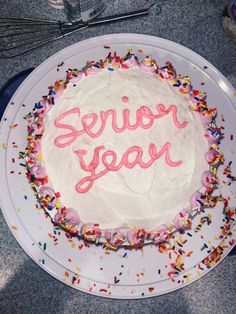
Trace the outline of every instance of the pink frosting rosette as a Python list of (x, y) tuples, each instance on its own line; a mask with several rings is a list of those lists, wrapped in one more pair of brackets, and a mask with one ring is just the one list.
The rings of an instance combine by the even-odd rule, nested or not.
[(134, 57), (133, 55), (130, 55), (128, 58), (123, 60), (122, 65), (123, 66), (127, 66), (125, 67), (131, 68), (138, 67), (139, 64), (138, 63)]
[(46, 174), (46, 172), (45, 168), (39, 165), (35, 165), (29, 169), (29, 171), (31, 174), (32, 175), (36, 178), (39, 179), (45, 178)]
[(205, 158), (209, 165), (213, 165), (213, 166), (217, 167), (222, 163), (224, 159), (223, 154), (213, 149), (212, 149), (207, 152), (206, 151)]
[(150, 232), (150, 239), (156, 244), (164, 241), (168, 241), (170, 233), (168, 229), (167, 225), (163, 224), (158, 227)]
[(74, 226), (78, 225), (80, 221), (80, 217), (78, 213), (75, 209), (71, 208), (66, 208), (64, 217), (64, 221), (66, 225), (69, 225)]
[(192, 89), (190, 93), (190, 99), (191, 99), (193, 103), (197, 104), (201, 103), (205, 104), (206, 98), (206, 94), (205, 92), (201, 92), (197, 90), (193, 89)]
[(167, 71), (169, 70), (166, 68), (162, 69), (164, 68), (159, 68), (158, 70), (158, 74), (159, 74), (161, 78), (168, 80), (174, 80), (176, 76), (176, 73), (171, 71)]
[(146, 237), (146, 231), (145, 231), (141, 229), (136, 232), (132, 230), (129, 230), (127, 233), (127, 238), (128, 242), (132, 245), (130, 246), (139, 246), (143, 244)]
[(200, 111), (200, 116), (201, 120), (204, 125), (209, 125), (215, 118), (217, 114), (217, 109), (215, 108), (210, 108), (212, 109), (202, 111), (201, 113)]
[(166, 66), (159, 68), (158, 67), (158, 72), (159, 76), (163, 79), (170, 80), (174, 80), (176, 77), (176, 72), (173, 66), (170, 62), (166, 62)]
[(80, 219), (79, 215), (75, 209), (71, 208), (65, 208), (58, 210), (55, 216), (54, 217), (54, 222), (64, 225), (66, 227), (72, 227), (76, 226), (80, 223)]
[(58, 80), (53, 84), (54, 85), (49, 87), (49, 96), (50, 96), (54, 98), (56, 98), (60, 97), (63, 93), (63, 92), (66, 87), (65, 81), (63, 80)]
[(192, 91), (192, 86), (190, 81), (189, 78), (190, 77), (185, 76), (187, 77), (184, 77), (178, 78), (179, 83), (180, 81), (179, 91), (184, 94), (186, 94), (190, 93), (191, 89)]
[(97, 67), (92, 64), (87, 70), (86, 68), (87, 75), (94, 75), (98, 74), (101, 70), (101, 68), (99, 67)]
[(32, 141), (29, 146), (28, 151), (28, 153), (29, 157), (33, 159), (33, 160), (37, 160), (39, 155), (41, 154), (41, 145), (39, 141)]
[(109, 243), (112, 246), (116, 248), (118, 248), (125, 240), (125, 236), (123, 232), (121, 231), (115, 231), (112, 235), (110, 240)]
[(115, 231), (112, 229), (108, 229), (106, 230), (105, 231), (104, 236), (107, 242), (109, 243), (111, 240), (112, 236)]
[(48, 113), (52, 107), (53, 106), (48, 96), (43, 96), (42, 100), (41, 101), (41, 102), (45, 109), (46, 113)]
[(121, 58), (118, 56), (117, 55), (115, 51), (112, 57), (111, 53), (107, 56), (104, 64), (104, 67), (112, 70), (115, 69), (121, 68)]
[(80, 81), (82, 77), (83, 74), (82, 71), (80, 71), (76, 69), (69, 69), (67, 72), (66, 80), (67, 80), (71, 83), (76, 83)]
[(43, 119), (45, 117), (47, 113), (47, 109), (45, 104), (41, 102), (40, 102), (36, 104), (35, 105), (34, 112), (35, 116), (41, 119)]
[(172, 221), (173, 224), (175, 228), (181, 232), (182, 232), (186, 229), (192, 228), (191, 227), (192, 222), (190, 216), (190, 212), (188, 210), (184, 209), (181, 212), (176, 215)]
[(212, 121), (212, 119), (210, 117), (206, 115), (201, 112), (199, 113), (200, 117), (201, 120), (204, 125), (209, 125)]
[(31, 125), (29, 130), (28, 131), (29, 135), (40, 136), (43, 134), (44, 130), (44, 126), (43, 122), (38, 120), (39, 121), (36, 121), (32, 124)]
[(192, 209), (199, 209), (197, 210), (201, 209), (201, 206), (203, 206), (203, 194), (199, 192), (197, 192), (193, 194), (190, 199), (190, 202)]
[(216, 144), (220, 142), (218, 141), (220, 141), (222, 137), (222, 133), (220, 129), (218, 128), (210, 128), (206, 130), (205, 136), (210, 144)]
[(100, 238), (102, 235), (102, 233), (100, 229), (94, 226), (94, 224), (90, 223), (86, 223), (88, 224), (84, 224), (81, 229), (81, 234), (83, 235), (84, 239), (88, 241), (97, 242)]
[(217, 183), (217, 179), (215, 175), (210, 171), (205, 171), (202, 176), (201, 181), (202, 185), (209, 189), (214, 187)]
[(143, 71), (152, 73), (156, 71), (157, 67), (156, 62), (155, 64), (151, 58), (147, 56), (148, 57), (146, 57), (141, 61), (140, 65), (140, 69)]
[(50, 208), (47, 209), (52, 209), (51, 207), (54, 207), (56, 202), (56, 199), (54, 190), (50, 187), (46, 186), (41, 186), (39, 190), (39, 194), (40, 198), (44, 205), (49, 206)]
[(28, 175), (31, 181), (38, 186), (42, 185), (43, 184), (47, 183), (48, 179), (47, 181), (46, 171), (45, 168), (39, 165), (35, 165), (30, 168), (29, 167), (29, 171)]
[(43, 96), (42, 100), (36, 104), (35, 105), (35, 113), (36, 117), (40, 118), (41, 119), (45, 118), (47, 114), (50, 110), (52, 107), (52, 103), (49, 98), (48, 96)]

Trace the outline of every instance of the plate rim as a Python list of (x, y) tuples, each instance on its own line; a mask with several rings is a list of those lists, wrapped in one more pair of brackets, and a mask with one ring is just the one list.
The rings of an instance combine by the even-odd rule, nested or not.
[[(58, 57), (64, 53), (68, 50), (81, 45), (82, 44), (92, 43), (93, 41), (102, 40), (106, 40), (110, 38), (118, 37), (123, 40), (121, 37), (125, 34), (117, 34), (104, 35), (90, 38), (80, 42), (71, 45), (57, 52), (37, 66), (22, 83), (18, 88), (11, 98), (4, 112), (0, 125), (0, 133), (3, 127), (3, 120), (9, 108), (11, 102), (16, 96), (19, 91), (31, 78), (37, 72), (40, 67), (42, 67), (53, 59)], [(192, 55), (196, 56), (202, 60), (206, 64), (210, 64), (211, 68), (224, 80), (229, 87), (230, 92), (234, 93), (234, 89), (229, 81), (208, 61), (190, 49), (179, 44), (166, 39), (149, 35), (137, 34), (126, 33), (125, 35), (129, 37), (135, 37), (141, 41), (143, 45), (142, 38), (149, 39), (154, 39), (166, 43), (170, 45), (176, 45), (180, 48), (183, 49), (183, 48), (187, 51)], [(25, 248), (18, 240), (16, 236), (16, 233), (12, 231), (8, 223), (9, 228), (13, 234), (15, 238), (20, 245), (31, 258), (35, 262), (42, 268), (45, 269), (38, 261), (31, 256)], [(4, 215), (5, 220), (7, 221), (3, 207), (1, 192), (0, 194), (0, 202), (2, 211)], [(227, 97), (231, 99), (231, 95), (222, 90)], [(107, 296), (110, 298), (118, 298), (113, 296)], [(151, 297), (156, 295), (151, 295), (149, 296), (143, 296), (146, 297)], [(56, 277), (56, 278), (62, 282), (64, 281)], [(228, 253), (224, 257), (230, 252), (233, 247), (233, 245)], [(133, 299), (130, 296), (126, 299)], [(95, 294), (100, 296), (102, 294)], [(215, 266), (210, 269), (211, 271)], [(136, 299), (141, 297), (135, 297)], [(51, 273), (54, 277), (56, 276)], [(206, 274), (204, 273), (201, 277)], [(220, 261), (224, 259), (223, 257)], [(106, 296), (105, 294), (101, 296)], [(119, 298), (124, 298), (123, 296)], [(208, 273), (209, 271), (205, 272)], [(179, 289), (180, 287), (176, 288)], [(15, 116), (13, 119), (14, 120)], [(166, 293), (168, 292), (163, 292)]]

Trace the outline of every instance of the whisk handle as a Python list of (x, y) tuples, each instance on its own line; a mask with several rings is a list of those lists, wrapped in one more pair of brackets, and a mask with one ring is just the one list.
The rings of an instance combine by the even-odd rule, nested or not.
[(96, 18), (96, 20), (89, 21), (87, 24), (89, 25), (87, 26), (91, 26), (99, 24), (108, 23), (110, 22), (117, 21), (129, 18), (143, 16), (148, 14), (149, 12), (149, 8), (145, 8), (147, 9), (142, 9), (130, 12), (118, 14), (115, 15), (98, 18)]

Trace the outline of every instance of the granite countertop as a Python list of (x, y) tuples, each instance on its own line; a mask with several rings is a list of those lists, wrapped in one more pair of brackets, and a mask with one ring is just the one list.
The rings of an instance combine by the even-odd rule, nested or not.
[[(229, 255), (218, 266), (205, 276), (187, 287), (163, 296), (137, 300), (114, 300), (101, 298), (74, 290), (58, 281), (44, 271), (29, 258), (13, 237), (0, 211), (0, 311), (2, 313), (92, 313), (96, 311), (103, 313), (223, 313), (233, 313), (236, 309), (236, 255)], [(236, 45), (226, 35), (221, 26), (221, 17), (226, 1), (213, 1), (209, 0), (187, 1), (182, 0), (170, 1), (161, 0), (156, 2), (163, 8), (160, 16), (153, 14), (147, 17), (90, 28), (61, 40), (53, 42), (25, 55), (9, 60), (0, 60), (0, 88), (13, 76), (23, 70), (37, 66), (47, 58), (63, 48), (78, 41), (95, 36), (112, 33), (142, 33), (165, 38), (181, 44), (191, 49), (204, 57), (220, 70), (236, 89)], [(16, 0), (8, 1), (0, 0), (0, 16), (20, 16), (35, 17), (66, 20), (62, 10), (51, 9), (46, 0)], [(112, 14), (128, 10), (134, 9), (134, 1), (128, 0), (106, 0), (107, 6), (105, 14)], [(145, 5), (146, 1), (137, 1), (137, 8)]]

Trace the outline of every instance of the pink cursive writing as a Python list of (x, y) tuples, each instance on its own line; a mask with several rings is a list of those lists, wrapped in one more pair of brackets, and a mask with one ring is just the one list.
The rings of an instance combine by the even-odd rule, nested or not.
[[(171, 105), (166, 109), (163, 104), (158, 104), (156, 107), (156, 113), (146, 106), (141, 106), (136, 112), (136, 117), (135, 122), (131, 123), (130, 120), (130, 111), (127, 109), (123, 109), (122, 114), (123, 120), (122, 125), (118, 126), (117, 119), (117, 114), (115, 110), (111, 109), (105, 111), (101, 111), (99, 115), (95, 113), (86, 114), (80, 118), (80, 111), (79, 107), (74, 108), (60, 115), (55, 119), (54, 123), (57, 128), (64, 129), (68, 131), (66, 134), (60, 135), (55, 138), (54, 142), (57, 147), (62, 148), (66, 147), (72, 144), (80, 135), (85, 134), (94, 139), (102, 135), (109, 119), (114, 132), (121, 133), (127, 130), (134, 130), (138, 128), (147, 129), (151, 128), (153, 125), (155, 120), (159, 119), (169, 114), (172, 114), (173, 124), (180, 129), (185, 128), (188, 123), (187, 121), (179, 122), (177, 115), (177, 109), (175, 105)], [(118, 163), (116, 153), (112, 150), (106, 150), (105, 146), (99, 146), (95, 148), (92, 160), (90, 163), (86, 164), (84, 158), (87, 154), (87, 150), (81, 149), (74, 151), (78, 156), (81, 168), (85, 171), (89, 173), (89, 175), (81, 179), (76, 185), (76, 191), (80, 193), (85, 193), (89, 191), (93, 185), (94, 181), (111, 171), (119, 171), (124, 166), (127, 168), (131, 169), (138, 165), (142, 168), (145, 169), (151, 166), (155, 161), (163, 156), (167, 165), (171, 167), (176, 167), (181, 165), (183, 161), (173, 161), (170, 156), (170, 151), (171, 145), (168, 141), (158, 152), (157, 147), (152, 142), (149, 146), (149, 160), (146, 162), (143, 161), (143, 151), (141, 147), (137, 146), (130, 147), (123, 155), (120, 161)], [(62, 120), (72, 115), (77, 115), (81, 122), (82, 127), (80, 130), (69, 124), (62, 123)], [(99, 122), (99, 128), (96, 132), (94, 128)], [(103, 166), (102, 171), (100, 166)]]
[[(118, 171), (123, 166), (124, 166), (130, 169), (134, 168), (137, 165), (144, 169), (149, 167), (158, 159), (163, 155), (165, 155), (165, 163), (171, 167), (176, 167), (182, 164), (182, 161), (172, 161), (170, 157), (170, 153), (171, 143), (166, 143), (158, 152), (155, 144), (151, 143), (149, 146), (149, 153), (150, 159), (147, 163), (142, 160), (143, 155), (143, 151), (141, 147), (137, 146), (133, 146), (128, 149), (124, 154), (120, 162), (117, 165), (117, 156), (115, 152), (111, 150), (107, 150), (102, 154), (101, 158), (104, 169), (96, 174), (96, 170), (99, 165), (99, 156), (101, 151), (106, 149), (104, 146), (99, 146), (95, 149), (92, 161), (88, 164), (85, 163), (84, 158), (88, 151), (79, 149), (80, 150), (75, 151), (79, 158), (81, 168), (85, 171), (90, 173), (90, 175), (85, 177), (79, 181), (76, 185), (76, 191), (80, 193), (88, 192), (93, 185), (94, 181), (108, 173), (110, 171)], [(129, 161), (129, 156), (134, 153), (136, 153), (136, 156), (133, 161)]]
[[(72, 144), (80, 135), (85, 134), (92, 138), (96, 138), (102, 135), (106, 126), (107, 122), (110, 116), (112, 128), (116, 133), (121, 133), (127, 130), (134, 130), (140, 127), (144, 129), (148, 129), (152, 127), (155, 120), (163, 117), (172, 112), (172, 116), (174, 124), (177, 128), (185, 128), (188, 122), (186, 121), (179, 123), (177, 116), (177, 109), (175, 105), (171, 105), (166, 109), (163, 104), (157, 104), (156, 107), (157, 114), (154, 114), (151, 109), (145, 106), (140, 107), (136, 112), (136, 119), (135, 123), (131, 124), (130, 119), (130, 112), (128, 109), (124, 109), (122, 113), (123, 117), (123, 124), (119, 128), (117, 121), (117, 114), (115, 110), (111, 109), (104, 111), (100, 111), (100, 118), (96, 113), (86, 114), (81, 118), (82, 129), (78, 130), (74, 127), (68, 124), (62, 123), (62, 120), (69, 116), (74, 115), (78, 115), (78, 118), (80, 118), (80, 110), (78, 107), (71, 109), (64, 113), (60, 115), (55, 119), (54, 123), (57, 128), (68, 130), (69, 132), (65, 134), (57, 136), (54, 141), (55, 145), (60, 148), (63, 148)], [(100, 119), (100, 128), (96, 133), (93, 129), (98, 122)]]

